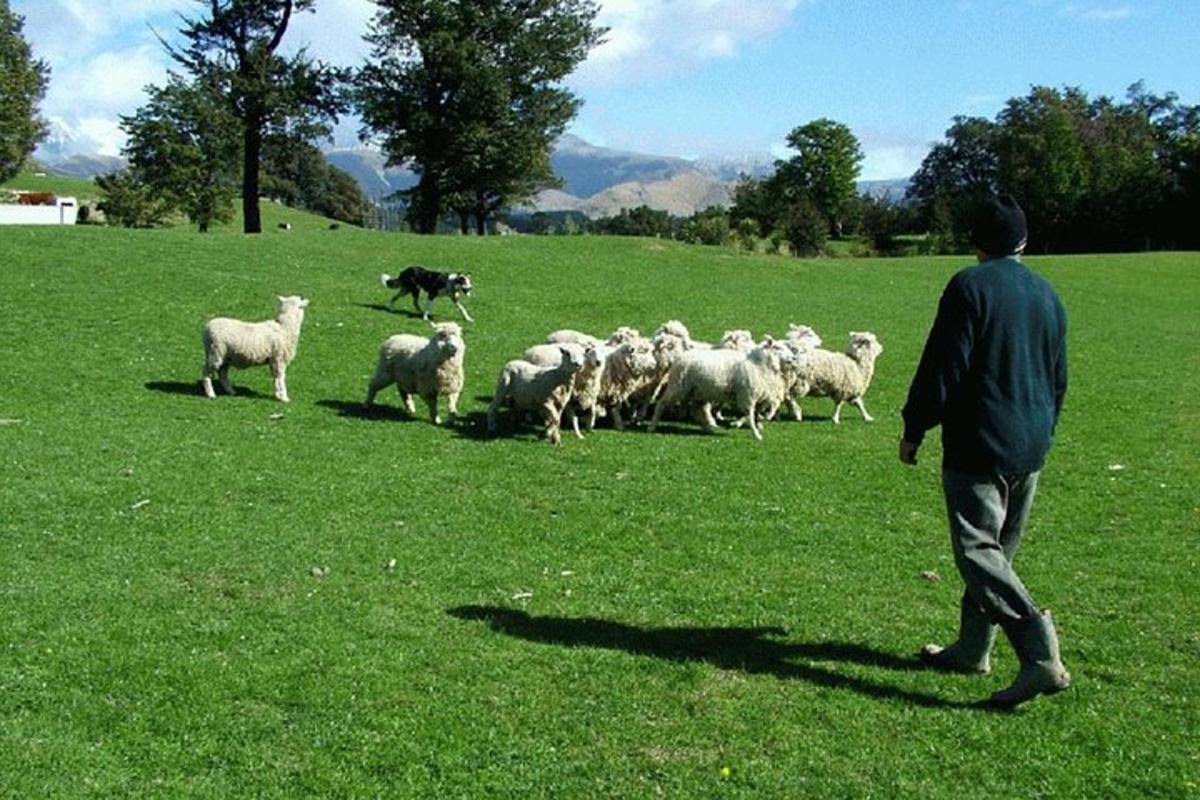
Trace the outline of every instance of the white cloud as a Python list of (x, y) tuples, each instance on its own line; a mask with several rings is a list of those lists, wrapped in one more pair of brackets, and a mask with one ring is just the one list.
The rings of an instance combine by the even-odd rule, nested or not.
[(705, 62), (734, 56), (744, 43), (767, 38), (780, 28), (805, 0), (619, 0), (603, 0), (597, 22), (610, 29), (605, 42), (594, 50), (570, 80), (578, 86), (608, 86), (669, 77), (693, 71)]

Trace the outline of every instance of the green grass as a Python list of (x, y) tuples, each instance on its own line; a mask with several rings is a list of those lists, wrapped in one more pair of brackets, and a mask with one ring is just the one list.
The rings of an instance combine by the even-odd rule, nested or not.
[[(358, 232), (268, 206), (265, 235), (90, 229), (0, 229), (0, 353), (0, 797), (83, 797), (1187, 797), (1200, 792), (1198, 536), (1200, 529), (1200, 362), (1195, 345), (1200, 254), (1164, 254), (1030, 259), (1059, 288), (1071, 318), (1072, 387), (1019, 565), (1036, 598), (1055, 611), (1075, 688), (1009, 715), (972, 706), (1013, 675), (1014, 656), (1001, 644), (991, 678), (949, 676), (912, 669), (916, 648), (952, 633), (960, 590), (939, 505), (936, 435), (913, 470), (896, 463), (899, 410), (941, 287), (962, 259), (798, 261), (648, 240), (579, 237), (427, 238)], [(480, 437), (480, 418), (500, 364), (557, 327), (606, 332), (623, 323), (650, 330), (667, 318), (683, 319), (701, 339), (733, 327), (781, 333), (791, 321), (810, 323), (834, 346), (852, 329), (873, 329), (886, 347), (866, 403), (879, 421), (867, 426), (849, 409), (835, 429), (827, 401), (808, 401), (805, 423), (772, 422), (759, 444), (744, 430), (703, 437), (683, 423), (658, 434), (603, 430), (553, 449), (531, 427), (492, 441)], [(379, 342), (394, 332), (429, 330), (419, 319), (385, 310), (378, 274), (415, 262), (474, 274), (463, 426), (437, 428), (396, 411), (358, 413)], [(288, 292), (313, 299), (289, 382), (291, 405), (273, 402), (265, 368), (234, 374), (242, 395), (207, 401), (198, 394), (201, 325), (212, 314), (265, 319)]]
[(96, 198), (98, 194), (97, 186), (93, 181), (55, 174), (37, 169), (26, 169), (7, 181), (0, 183), (0, 189), (12, 189), (37, 192), (51, 192), (61, 196), (74, 196), (80, 203)]

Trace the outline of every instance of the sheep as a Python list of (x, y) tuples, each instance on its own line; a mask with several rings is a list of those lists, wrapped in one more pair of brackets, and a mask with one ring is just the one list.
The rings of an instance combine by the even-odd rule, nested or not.
[(762, 418), (766, 420), (773, 419), (779, 407), (788, 396), (797, 366), (797, 356), (790, 347), (766, 337), (763, 342), (748, 353), (745, 358), (733, 364), (732, 374), (734, 395), (742, 417), (734, 423), (734, 427), (739, 427), (747, 421), (756, 440), (762, 440), (761, 427), (758, 423), (757, 408), (765, 405), (765, 413)]
[(670, 335), (682, 340), (684, 344), (684, 349), (688, 350), (693, 349), (693, 342), (690, 336), (690, 332), (684, 324), (677, 320), (670, 320), (661, 324), (656, 330), (651, 339), (652, 341), (664, 335)]
[(822, 339), (811, 326), (799, 324), (789, 324), (789, 329), (782, 344), (790, 349), (795, 357), (794, 367), (790, 371), (791, 380), (787, 395), (787, 401), (796, 421), (802, 421), (802, 411), (797, 400), (809, 394), (811, 388), (810, 381), (812, 371), (809, 365), (812, 359), (812, 352), (821, 346)]
[(619, 430), (625, 429), (620, 407), (638, 391), (647, 386), (657, 386), (659, 379), (659, 364), (654, 345), (648, 340), (639, 338), (624, 343), (607, 352), (601, 348), (604, 364), (601, 373), (600, 391), (597, 400), (601, 406), (611, 408), (614, 426)]
[(487, 411), (487, 431), (493, 435), (496, 430), (496, 416), (500, 408), (507, 403), (517, 410), (541, 410), (548, 440), (555, 445), (560, 443), (561, 415), (571, 396), (574, 377), (584, 366), (580, 349), (562, 347), (560, 365), (552, 367), (539, 366), (521, 359), (512, 360), (506, 363), (499, 374), (495, 392)]
[(863, 401), (863, 397), (872, 380), (876, 359), (884, 350), (872, 332), (850, 332), (846, 352), (838, 353), (818, 348), (808, 351), (807, 356), (799, 358), (797, 388), (806, 388), (805, 393), (810, 396), (828, 396), (836, 402), (832, 420), (835, 424), (840, 423), (840, 409), (845, 401), (853, 402), (866, 422), (871, 422), (875, 419), (868, 413)]
[(712, 406), (722, 404), (734, 399), (733, 374), (735, 365), (747, 357), (745, 353), (729, 349), (701, 349), (687, 352), (674, 361), (669, 370), (665, 387), (657, 402), (649, 429), (651, 433), (655, 430), (665, 410), (675, 405), (691, 402), (700, 404), (700, 420), (705, 432), (712, 432), (717, 426), (712, 414)]
[(743, 352), (748, 352), (755, 347), (755, 343), (752, 333), (748, 330), (740, 329), (725, 331), (717, 346), (718, 349), (724, 349), (735, 350)]
[(278, 296), (279, 309), (276, 320), (249, 322), (223, 317), (213, 318), (204, 326), (202, 338), (206, 360), (201, 382), (205, 396), (211, 399), (216, 397), (212, 382), (213, 374), (217, 375), (225, 393), (235, 394), (227, 373), (231, 366), (241, 368), (265, 364), (269, 365), (274, 379), (274, 397), (281, 402), (290, 402), (286, 385), (286, 370), (296, 355), (300, 331), (309, 300), (299, 296)]
[(466, 348), (461, 328), (456, 322), (434, 323), (434, 334), (430, 337), (402, 334), (392, 336), (381, 344), (375, 372), (369, 383), (365, 404), (369, 408), (380, 390), (395, 383), (407, 412), (415, 416), (412, 394), (418, 394), (427, 404), (433, 425), (442, 423), (438, 412), (438, 394), (445, 394), (447, 398), (449, 422), (457, 417), (457, 402), (464, 383), (463, 366)]
[(575, 435), (579, 438), (583, 438), (578, 421), (578, 412), (587, 415), (586, 428), (593, 431), (598, 411), (598, 402), (604, 359), (598, 346), (589, 345), (585, 346), (568, 344), (564, 345), (541, 344), (530, 347), (522, 354), (522, 359), (538, 366), (556, 367), (562, 362), (562, 350), (567, 349), (579, 349), (583, 367), (574, 375), (571, 399), (567, 408)]

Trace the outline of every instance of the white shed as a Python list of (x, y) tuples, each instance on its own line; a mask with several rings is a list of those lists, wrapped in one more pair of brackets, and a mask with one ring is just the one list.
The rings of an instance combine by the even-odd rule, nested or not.
[(75, 197), (55, 197), (52, 204), (29, 205), (23, 204), (0, 204), (0, 225), (75, 225), (78, 212), (78, 203)]

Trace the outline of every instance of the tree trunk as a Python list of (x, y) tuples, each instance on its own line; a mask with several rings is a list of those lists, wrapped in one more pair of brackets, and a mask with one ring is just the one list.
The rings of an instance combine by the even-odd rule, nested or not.
[(209, 230), (209, 221), (206, 219), (199, 221), (199, 233), (207, 233)]
[(261, 216), (259, 205), (259, 171), (262, 137), (260, 122), (256, 115), (248, 114), (245, 123), (243, 140), (244, 146), (242, 199), (243, 203), (244, 234), (260, 234), (262, 230)]
[(461, 235), (465, 236), (470, 234), (470, 227), (469, 223), (470, 219), (468, 212), (460, 210), (457, 213), (459, 217), (459, 226)]
[(476, 209), (474, 215), (476, 226), (476, 231), (479, 236), (483, 236), (487, 235), (486, 220), (487, 222), (487, 213)]
[(440, 216), (441, 192), (436, 176), (431, 176), (427, 173), (423, 173), (417, 188), (418, 201), (417, 232), (421, 234), (436, 234), (438, 220)]

